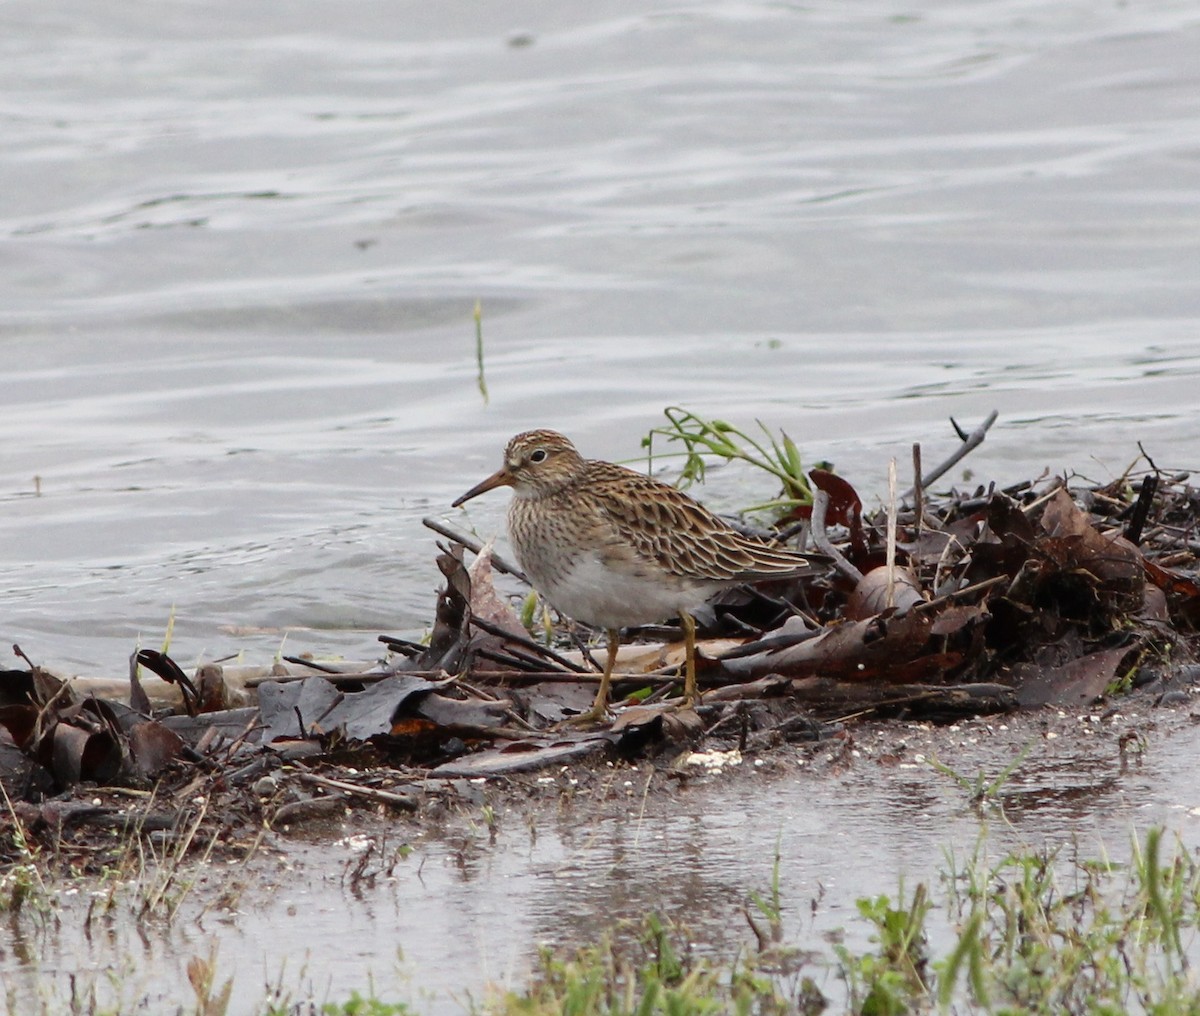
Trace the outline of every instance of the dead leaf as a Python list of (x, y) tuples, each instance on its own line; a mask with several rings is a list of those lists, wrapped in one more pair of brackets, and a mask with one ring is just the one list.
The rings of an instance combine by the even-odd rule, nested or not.
[(1041, 526), (1047, 536), (1038, 541), (1038, 550), (1065, 570), (1074, 569), (1082, 570), (1095, 577), (1103, 591), (1119, 599), (1118, 609), (1136, 610), (1141, 605), (1144, 574), (1141, 551), (1118, 533), (1103, 534), (1096, 530), (1084, 513), (1080, 511), (1066, 490), (1059, 489), (1043, 510)]
[(1019, 704), (1024, 707), (1053, 704), (1073, 707), (1088, 706), (1104, 695), (1116, 679), (1118, 666), (1133, 649), (1129, 645), (1090, 654), (1058, 666), (1042, 666), (1032, 663), (1019, 664), (1010, 669), (1009, 676), (1015, 687), (1014, 694)]
[(453, 699), (432, 692), (416, 701), (416, 714), (443, 728), (468, 727), (475, 729), (502, 726), (507, 720), (509, 705), (504, 701), (491, 702), (474, 699)]
[(373, 737), (391, 734), (394, 723), (404, 706), (415, 696), (422, 696), (443, 685), (415, 675), (399, 674), (373, 684), (359, 692), (344, 692), (322, 677), (312, 677), (299, 682), (266, 682), (259, 687), (260, 708), (265, 729), (264, 744), (280, 738), (322, 738), (336, 734), (352, 741), (366, 741)]
[(917, 580), (907, 569), (897, 568), (893, 570), (890, 583), (888, 570), (885, 566), (872, 569), (863, 576), (848, 599), (845, 610), (847, 620), (861, 620), (877, 615), (894, 608), (896, 614), (901, 615), (924, 600)]
[(934, 618), (929, 613), (912, 611), (903, 617), (882, 615), (865, 620), (830, 625), (817, 636), (779, 650), (769, 650), (746, 657), (725, 659), (725, 668), (734, 675), (749, 678), (778, 673), (793, 677), (817, 675), (855, 680), (910, 681), (923, 674), (929, 680), (935, 679), (956, 655), (926, 654), (926, 646)]
[(470, 610), (472, 614), (515, 635), (527, 637), (527, 633), (507, 599), (501, 597), (496, 593), (493, 582), (494, 574), (491, 555), (493, 541), (489, 540), (476, 556), (468, 572), (470, 583)]
[(139, 775), (148, 778), (153, 778), (169, 763), (178, 758), (184, 747), (184, 742), (178, 734), (156, 721), (148, 720), (137, 724), (128, 732), (130, 752)]

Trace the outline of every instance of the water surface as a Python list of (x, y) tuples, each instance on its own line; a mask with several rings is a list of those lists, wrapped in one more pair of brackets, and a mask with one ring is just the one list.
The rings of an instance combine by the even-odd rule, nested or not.
[[(137, 640), (156, 645), (173, 611), (179, 660), (242, 652), (257, 661), (285, 648), (369, 658), (379, 632), (418, 634), (431, 619), (437, 582), (433, 538), (419, 523), (494, 468), (506, 437), (529, 426), (557, 426), (594, 457), (628, 459), (667, 405), (788, 430), (810, 461), (829, 459), (870, 497), (882, 491), (889, 457), (905, 472), (914, 440), (934, 462), (954, 446), (949, 416), (971, 427), (996, 408), (1001, 420), (954, 481), (1020, 480), (1049, 469), (1112, 478), (1146, 449), (1164, 468), (1200, 466), (1195, 392), (1200, 372), (1200, 119), (1196, 102), (1200, 17), (1192, 3), (993, 2), (924, 4), (615, 3), (601, 11), (537, 2), (492, 7), (313, 1), (281, 10), (223, 2), (160, 5), (10, 2), (0, 12), (0, 435), (0, 634), (41, 662), (87, 673), (121, 673)], [(632, 913), (667, 892), (731, 900), (765, 884), (779, 831), (797, 899), (821, 883), (835, 924), (858, 890), (890, 890), (910, 853), (927, 862), (956, 822), (935, 806), (912, 842), (894, 838), (902, 778), (886, 769), (815, 794), (778, 785), (747, 797), (686, 795), (652, 824), (506, 834), (464, 873), (432, 858), (374, 901), (347, 900), (327, 855), (308, 872), (320, 901), (281, 894), (230, 919), (206, 916), (188, 945), (222, 937), (231, 956), (287, 922), (273, 907), (288, 899), (339, 945), (310, 969), (342, 990), (404, 949), (422, 986), (479, 959), (489, 976), (522, 969), (535, 938), (570, 938), (572, 913), (593, 929), (607, 891)], [(1055, 836), (1107, 816), (1158, 815), (1176, 796), (1123, 778), (1117, 791), (1135, 803), (1055, 819)], [(722, 508), (760, 501), (774, 492), (746, 470), (714, 470), (704, 496)], [(472, 309), (483, 302), (489, 402), (476, 389)], [(473, 503), (469, 520), (486, 534), (502, 528), (501, 494)], [(167, 947), (151, 934), (131, 954), (150, 961)], [(865, 844), (861, 865), (843, 876), (847, 843)], [(1185, 731), (1173, 748), (1185, 772), (1194, 760)], [(671, 880), (653, 843), (677, 857)]]

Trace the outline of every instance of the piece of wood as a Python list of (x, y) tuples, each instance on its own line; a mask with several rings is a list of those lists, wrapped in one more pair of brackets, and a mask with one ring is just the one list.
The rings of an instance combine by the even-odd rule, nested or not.
[(331, 779), (314, 773), (300, 772), (299, 777), (303, 782), (324, 788), (338, 791), (342, 793), (399, 808), (406, 811), (415, 812), (420, 804), (415, 795), (402, 794), (340, 780)]

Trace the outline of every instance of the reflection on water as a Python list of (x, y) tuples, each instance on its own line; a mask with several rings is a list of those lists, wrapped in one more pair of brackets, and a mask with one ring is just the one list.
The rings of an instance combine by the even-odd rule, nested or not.
[[(345, 998), (371, 981), (381, 997), (415, 999), (424, 1013), (461, 1013), (464, 991), (478, 998), (488, 984), (518, 987), (525, 983), (537, 943), (566, 948), (653, 911), (682, 922), (699, 951), (726, 958), (751, 938), (742, 915), (752, 893), (769, 892), (777, 854), (787, 941), (824, 958), (806, 971), (834, 998), (842, 991), (828, 942), (835, 936), (856, 951), (872, 948), (869, 930), (857, 917), (855, 900), (927, 884), (936, 902), (947, 892), (943, 879), (978, 855), (993, 863), (1009, 852), (1064, 848), (1063, 857), (1127, 859), (1131, 834), (1162, 824), (1188, 848), (1196, 842), (1195, 742), (1189, 716), (1167, 712), (1075, 718), (1044, 713), (944, 728), (899, 724), (857, 730), (849, 742), (781, 749), (714, 777), (679, 775), (643, 762), (560, 799), (570, 774), (549, 773), (543, 798), (533, 792), (533, 814), (493, 797), (496, 831), (491, 835), (480, 802), (442, 828), (348, 816), (346, 839), (330, 832), (316, 842), (276, 839), (249, 865), (219, 863), (206, 868), (175, 922), (133, 918), (136, 891), (122, 887), (112, 913), (93, 905), (90, 893), (67, 896), (57, 921), (26, 917), (12, 923), (14, 937), (0, 966), (22, 992), (38, 981), (63, 991), (69, 972), (126, 971), (125, 996), (186, 1000), (177, 984), (187, 960), (218, 946), (219, 972), (235, 979), (235, 1011), (246, 1011), (277, 981), (320, 998)], [(990, 802), (972, 805), (970, 789), (932, 765), (934, 758), (972, 785), (981, 773), (989, 784), (1021, 752), (1025, 757)], [(934, 954), (950, 949), (953, 925), (939, 902), (929, 922)], [(1122, 756), (1121, 741), (1133, 730), (1147, 735), (1141, 750)]]

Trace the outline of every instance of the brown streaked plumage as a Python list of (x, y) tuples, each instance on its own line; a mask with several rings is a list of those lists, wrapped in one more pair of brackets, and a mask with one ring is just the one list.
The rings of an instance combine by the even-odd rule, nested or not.
[(506, 446), (503, 467), (452, 503), (455, 507), (488, 490), (507, 485), (515, 490), (508, 512), (509, 536), (516, 556), (533, 586), (563, 614), (607, 630), (608, 644), (605, 671), (589, 719), (604, 715), (621, 627), (659, 622), (679, 615), (687, 637), (685, 693), (689, 701), (696, 701), (693, 612), (722, 588), (743, 582), (808, 574), (819, 557), (807, 556), (744, 536), (680, 490), (645, 475), (605, 461), (583, 459), (565, 436), (551, 430), (534, 430), (516, 435)]

